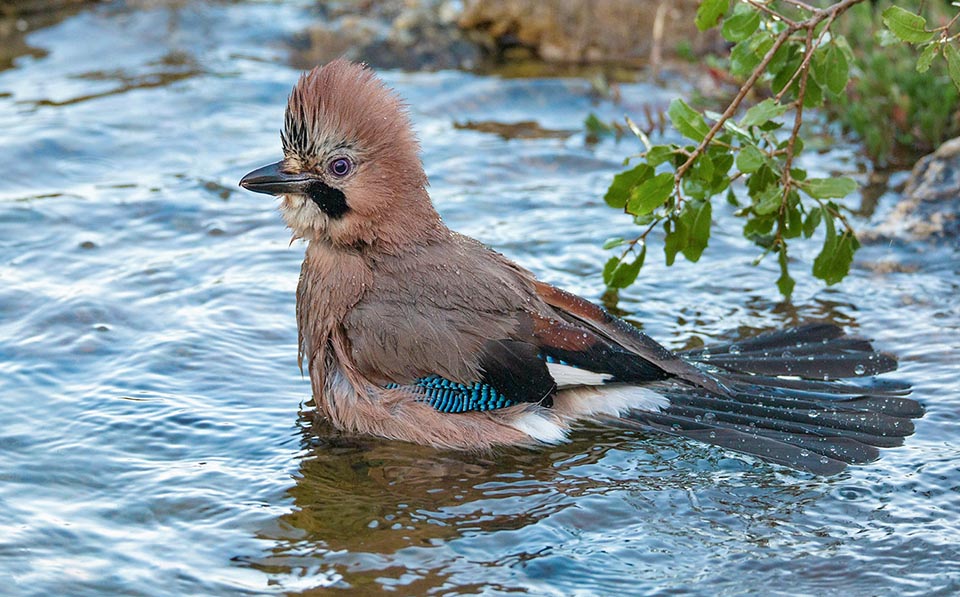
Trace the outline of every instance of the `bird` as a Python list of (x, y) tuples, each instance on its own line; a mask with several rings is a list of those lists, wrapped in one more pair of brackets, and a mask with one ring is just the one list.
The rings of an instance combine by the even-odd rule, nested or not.
[(636, 327), (583, 298), (537, 279), (534, 274), (478, 241), (448, 229), (434, 206), (407, 104), (370, 67), (340, 58), (301, 74), (288, 98), (281, 135), (282, 160), (247, 173), (238, 184), (247, 190), (279, 197), (279, 210), (293, 237), (307, 243), (296, 293), (299, 367), (308, 369), (316, 415), (344, 433), (423, 444), (442, 450), (485, 451), (514, 447), (534, 448), (566, 441), (573, 430), (612, 427), (692, 439), (792, 469), (826, 476), (878, 458), (879, 448), (901, 446), (925, 411), (906, 382), (876, 377), (897, 367), (895, 356), (875, 350), (869, 340), (847, 335), (838, 325), (820, 322), (766, 332), (740, 341), (679, 352), (668, 350)]

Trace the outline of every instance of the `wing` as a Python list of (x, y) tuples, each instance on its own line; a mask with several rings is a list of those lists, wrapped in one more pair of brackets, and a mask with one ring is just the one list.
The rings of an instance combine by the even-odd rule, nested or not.
[[(717, 379), (664, 347), (628, 323), (609, 314), (598, 306), (570, 293), (541, 282), (536, 282), (535, 287), (539, 297), (553, 309), (560, 321), (548, 319), (545, 330), (539, 335), (544, 350), (566, 355), (569, 362), (592, 371), (611, 373), (622, 381), (651, 381), (676, 377), (721, 395), (728, 395), (728, 390)], [(574, 338), (578, 333), (588, 343), (572, 355), (564, 352), (564, 339)]]

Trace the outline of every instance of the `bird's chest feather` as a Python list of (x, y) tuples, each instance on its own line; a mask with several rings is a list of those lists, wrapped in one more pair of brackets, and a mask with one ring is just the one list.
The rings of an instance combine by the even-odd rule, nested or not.
[(341, 326), (346, 316), (362, 298), (365, 291), (373, 283), (370, 270), (359, 255), (312, 243), (308, 247), (302, 268), (297, 293), (297, 315), (301, 355), (313, 362), (327, 349), (327, 345)]

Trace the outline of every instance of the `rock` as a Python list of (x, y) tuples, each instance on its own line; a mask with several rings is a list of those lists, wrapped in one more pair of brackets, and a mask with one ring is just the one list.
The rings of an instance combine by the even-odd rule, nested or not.
[(296, 67), (309, 68), (340, 56), (364, 61), (381, 68), (426, 69), (455, 68), (469, 69), (475, 67), (482, 57), (482, 49), (469, 39), (457, 25), (461, 3), (451, 0), (390, 0), (372, 1), (346, 1), (317, 3), (321, 18), (294, 40), (293, 62)]
[(920, 159), (914, 167), (904, 187), (903, 196), (888, 218), (873, 231), (874, 235), (887, 238), (909, 237), (920, 240), (931, 239), (948, 239), (952, 242), (960, 241), (960, 136), (944, 143), (935, 152)]
[(719, 38), (715, 31), (703, 34), (697, 31), (693, 21), (699, 0), (598, 0), (579, 2), (563, 0), (341, 0), (336, 2), (317, 2), (320, 19), (295, 39), (294, 65), (306, 68), (343, 56), (385, 68), (425, 69), (450, 68), (473, 69), (490, 56), (498, 61), (532, 57), (555, 63), (589, 63), (612, 62), (643, 65), (677, 54), (682, 46), (684, 54), (702, 54), (706, 49), (717, 47)]
[(507, 49), (518, 46), (526, 48), (545, 61), (582, 63), (615, 61), (644, 63), (661, 52), (672, 53), (683, 44), (689, 52), (700, 53), (715, 42), (716, 36), (699, 34), (694, 24), (694, 17), (699, 2), (695, 0), (596, 0), (589, 2), (571, 2), (567, 0), (467, 0), (458, 22), (465, 30), (484, 33), (487, 37), (488, 52), (502, 53)]

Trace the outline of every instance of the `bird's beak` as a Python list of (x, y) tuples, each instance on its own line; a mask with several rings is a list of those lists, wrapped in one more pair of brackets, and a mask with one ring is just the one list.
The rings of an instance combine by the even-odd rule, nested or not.
[(260, 193), (275, 195), (280, 195), (296, 193), (305, 193), (308, 185), (315, 179), (302, 175), (293, 175), (284, 173), (280, 170), (281, 162), (277, 162), (260, 168), (245, 175), (239, 183), (244, 189)]

